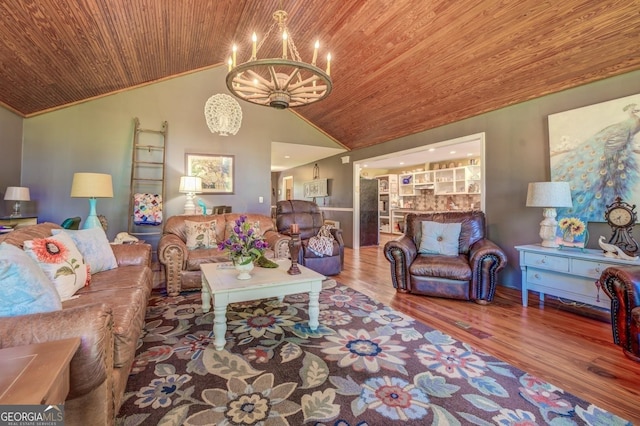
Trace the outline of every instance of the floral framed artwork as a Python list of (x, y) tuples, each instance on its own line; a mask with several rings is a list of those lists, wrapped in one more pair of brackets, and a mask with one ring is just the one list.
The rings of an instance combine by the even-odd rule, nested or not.
[(572, 247), (584, 249), (588, 240), (587, 221), (582, 218), (575, 216), (568, 216), (564, 217), (559, 217), (556, 236), (556, 241), (560, 247)]
[(640, 204), (640, 151), (635, 144), (640, 144), (640, 94), (637, 94), (548, 116), (551, 181), (565, 181), (570, 183), (573, 206), (569, 208), (557, 208), (558, 216), (577, 215), (591, 222), (603, 222), (606, 205), (611, 204), (617, 196), (633, 204)]
[(186, 156), (186, 175), (191, 176), (196, 176), (202, 178), (202, 192), (212, 194), (234, 194), (234, 155), (198, 154), (188, 153)]

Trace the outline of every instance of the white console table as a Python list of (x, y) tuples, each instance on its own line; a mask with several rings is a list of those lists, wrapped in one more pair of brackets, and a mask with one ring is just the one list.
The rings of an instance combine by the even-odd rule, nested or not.
[(611, 302), (609, 298), (595, 283), (606, 268), (611, 266), (630, 265), (640, 265), (640, 260), (632, 261), (605, 257), (602, 250), (566, 248), (559, 249), (542, 247), (541, 245), (521, 245), (514, 248), (519, 251), (520, 267), (522, 271), (522, 302), (525, 308), (528, 304), (528, 290), (538, 291), (542, 302), (545, 294), (556, 296), (561, 298), (584, 303), (609, 310)]

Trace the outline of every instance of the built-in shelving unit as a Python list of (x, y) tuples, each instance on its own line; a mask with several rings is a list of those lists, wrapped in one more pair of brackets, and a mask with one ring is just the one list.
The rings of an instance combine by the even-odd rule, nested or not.
[(406, 215), (413, 212), (420, 213), (416, 211), (404, 209), (394, 209), (391, 213), (391, 228), (393, 234), (403, 234), (404, 232), (406, 221)]
[(481, 168), (477, 165), (467, 165), (458, 167), (409, 173), (399, 175), (399, 196), (411, 196), (416, 195), (419, 190), (428, 189), (434, 190), (434, 195), (453, 194), (479, 194), (481, 190)]
[(449, 194), (476, 194), (480, 193), (480, 166), (473, 165), (464, 166), (434, 171), (435, 185), (434, 192), (436, 195)]
[(389, 233), (392, 231), (390, 222), (391, 216), (390, 214), (392, 206), (396, 205), (398, 197), (398, 175), (394, 174), (376, 176), (379, 188), (378, 195), (378, 202), (379, 220), (378, 227), (381, 232)]
[(379, 213), (379, 228), (381, 232), (387, 233), (400, 234), (404, 232), (405, 217), (409, 213), (418, 211), (407, 209), (398, 209), (399, 197), (409, 197), (419, 195), (421, 190), (432, 190), (434, 195), (476, 195), (481, 193), (481, 166), (474, 164), (433, 170), (411, 172), (398, 174), (390, 174), (377, 176), (379, 183), (378, 207)]

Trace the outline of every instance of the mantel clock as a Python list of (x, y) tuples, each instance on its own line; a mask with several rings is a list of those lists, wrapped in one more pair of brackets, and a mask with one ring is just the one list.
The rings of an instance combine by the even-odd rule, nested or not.
[(632, 231), (637, 219), (637, 215), (635, 209), (637, 205), (631, 205), (623, 201), (620, 197), (616, 197), (615, 201), (611, 204), (606, 206), (605, 219), (612, 229), (612, 235), (608, 243), (614, 244), (627, 254), (633, 256), (640, 250), (637, 242), (632, 236)]

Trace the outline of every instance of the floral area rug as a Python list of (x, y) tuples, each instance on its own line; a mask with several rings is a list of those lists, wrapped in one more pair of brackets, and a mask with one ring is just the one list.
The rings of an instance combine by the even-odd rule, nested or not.
[(308, 326), (308, 294), (287, 296), (282, 304), (275, 298), (229, 305), (225, 351), (215, 351), (213, 344), (213, 313), (202, 314), (200, 293), (186, 293), (173, 298), (154, 292), (148, 309), (145, 330), (129, 380), (124, 402), (117, 419), (117, 425), (329, 425), (352, 426), (401, 424), (406, 425), (576, 425), (626, 425), (630, 423), (481, 351), (429, 327), (358, 292), (329, 280), (320, 295), (320, 327), (313, 332)]

